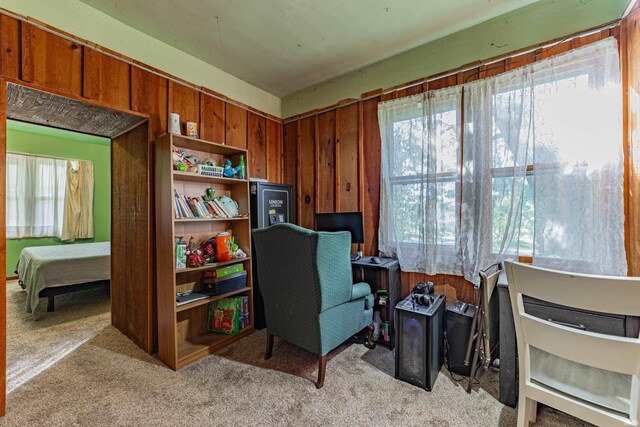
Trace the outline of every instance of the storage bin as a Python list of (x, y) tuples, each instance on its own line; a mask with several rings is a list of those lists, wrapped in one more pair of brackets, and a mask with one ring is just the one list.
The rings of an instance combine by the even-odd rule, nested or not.
[(242, 271), (219, 278), (206, 278), (202, 280), (203, 291), (211, 295), (220, 295), (235, 291), (246, 287), (247, 281), (247, 271)]

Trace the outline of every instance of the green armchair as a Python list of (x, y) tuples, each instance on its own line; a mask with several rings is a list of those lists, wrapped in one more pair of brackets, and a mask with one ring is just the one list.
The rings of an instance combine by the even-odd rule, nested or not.
[(319, 355), (319, 365), (317, 389), (323, 386), (328, 353), (342, 343), (363, 329), (369, 326), (368, 348), (374, 348), (371, 339), (372, 332), (373, 298), (369, 285), (365, 283), (353, 284), (350, 260), (351, 237), (349, 232), (328, 233), (311, 231), (291, 224), (278, 224), (267, 228), (253, 230), (258, 279), (264, 302), (267, 331), (267, 346), (265, 359), (271, 358), (274, 336)]

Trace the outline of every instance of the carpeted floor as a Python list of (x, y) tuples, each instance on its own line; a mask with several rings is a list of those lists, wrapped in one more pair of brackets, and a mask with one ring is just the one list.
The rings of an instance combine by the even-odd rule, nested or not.
[[(146, 354), (109, 324), (108, 297), (104, 295), (79, 295), (59, 304), (56, 313), (43, 313), (36, 322), (20, 310), (20, 291), (8, 287), (9, 299), (8, 340), (9, 372), (15, 372), (3, 425), (90, 425), (94, 426), (111, 425), (291, 425), (295, 426), (346, 425), (515, 426), (515, 410), (497, 402), (498, 377), (496, 372), (482, 372), (479, 383), (470, 395), (443, 370), (432, 393), (393, 379), (393, 354), (382, 346), (370, 351), (361, 345), (345, 345), (330, 354), (325, 385), (320, 391), (314, 387), (318, 359), (307, 352), (276, 339), (273, 358), (267, 361), (263, 359), (265, 332), (260, 331), (217, 353), (176, 372), (171, 371), (155, 358)], [(573, 426), (584, 425), (573, 418), (547, 408), (540, 408), (537, 426)], [(43, 368), (33, 376), (30, 366)], [(39, 354), (45, 362), (38, 362)]]

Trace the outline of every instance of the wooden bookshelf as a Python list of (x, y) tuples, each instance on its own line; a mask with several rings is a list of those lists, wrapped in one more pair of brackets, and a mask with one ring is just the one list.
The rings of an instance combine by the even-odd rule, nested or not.
[[(251, 261), (250, 257), (208, 264), (200, 267), (176, 269), (175, 248), (175, 238), (181, 235), (186, 242), (192, 237), (196, 240), (210, 238), (222, 231), (231, 231), (235, 241), (246, 254), (251, 255), (251, 234), (249, 212), (249, 180), (221, 177), (211, 177), (188, 172), (181, 172), (173, 170), (172, 157), (173, 147), (178, 147), (201, 159), (211, 158), (220, 164), (228, 157), (236, 165), (240, 155), (245, 155), (245, 165), (248, 165), (247, 150), (207, 141), (170, 134), (159, 137), (155, 144), (156, 216), (157, 293), (158, 317), (158, 357), (173, 369), (177, 370), (236, 341), (253, 332), (252, 280)], [(240, 217), (230, 218), (176, 218), (174, 203), (174, 190), (190, 197), (202, 196), (208, 188), (216, 188), (216, 197), (226, 195), (237, 201)], [(204, 271), (219, 268), (241, 262), (247, 272), (247, 283), (245, 287), (236, 291), (191, 302), (180, 306), (176, 306), (176, 292), (200, 291)], [(209, 303), (223, 298), (242, 295), (248, 296), (250, 324), (235, 336), (207, 331), (207, 324)]]

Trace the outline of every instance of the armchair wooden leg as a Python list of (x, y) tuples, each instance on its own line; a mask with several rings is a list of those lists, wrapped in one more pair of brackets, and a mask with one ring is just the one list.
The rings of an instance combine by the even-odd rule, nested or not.
[(369, 326), (369, 330), (368, 334), (367, 341), (365, 344), (366, 347), (370, 349), (375, 349), (376, 345), (377, 344), (373, 342), (372, 337), (374, 332), (374, 328), (375, 328), (373, 323), (372, 322)]
[(316, 388), (319, 389), (323, 387), (324, 383), (325, 375), (327, 360), (327, 356), (325, 355), (319, 357), (318, 381), (316, 384)]
[(265, 360), (267, 360), (271, 358), (273, 350), (274, 339), (274, 335), (267, 333), (267, 341), (265, 355)]

